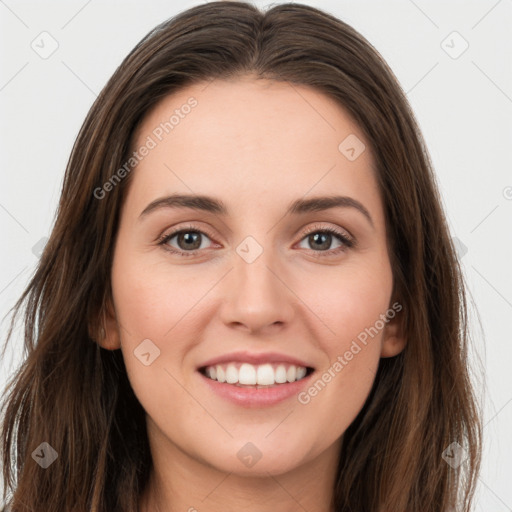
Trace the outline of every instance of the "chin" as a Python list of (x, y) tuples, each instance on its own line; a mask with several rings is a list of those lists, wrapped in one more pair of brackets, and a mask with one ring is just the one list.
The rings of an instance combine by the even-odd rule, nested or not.
[[(232, 443), (233, 449), (225, 448), (221, 451), (217, 450), (209, 456), (203, 457), (205, 463), (223, 472), (230, 473), (242, 476), (262, 477), (275, 476), (289, 472), (300, 466), (305, 460), (307, 452), (299, 452), (296, 446), (283, 447), (283, 443), (257, 442), (248, 441), (244, 442), (237, 441)], [(300, 447), (304, 450), (304, 444)]]

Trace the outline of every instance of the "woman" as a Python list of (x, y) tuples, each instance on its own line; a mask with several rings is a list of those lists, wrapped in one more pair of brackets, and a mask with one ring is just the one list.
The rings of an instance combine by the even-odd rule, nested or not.
[(12, 511), (266, 510), (323, 512), (356, 511), (469, 511), (480, 460), (480, 419), (466, 363), (467, 332), (464, 287), (423, 138), (395, 77), (374, 48), (349, 25), (318, 9), (298, 4), (280, 4), (263, 13), (248, 3), (214, 2), (187, 10), (149, 33), (122, 62), (90, 110), (72, 151), (65, 178), (56, 222), (36, 273), (16, 307), (27, 301), (25, 344), (29, 354), (12, 381), (4, 401), (3, 438), (4, 480), (13, 488)]

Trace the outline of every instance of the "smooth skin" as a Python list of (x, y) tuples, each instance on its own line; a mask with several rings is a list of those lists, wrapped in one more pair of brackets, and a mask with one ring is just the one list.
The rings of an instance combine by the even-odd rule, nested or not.
[[(352, 341), (391, 307), (393, 280), (388, 251), (383, 207), (373, 167), (374, 161), (362, 131), (341, 106), (313, 88), (247, 76), (231, 80), (220, 80), (192, 85), (164, 98), (145, 118), (138, 130), (134, 150), (144, 144), (155, 129), (193, 96), (198, 104), (137, 164), (122, 210), (112, 266), (113, 304), (109, 304), (104, 349), (121, 348), (132, 387), (147, 414), (147, 426), (154, 466), (149, 484), (140, 501), (140, 511), (199, 511), (295, 512), (301, 507), (310, 512), (329, 512), (342, 436), (363, 406), (374, 380), (380, 358), (396, 356), (405, 346), (398, 314), (307, 404), (300, 403), (296, 396), (268, 407), (241, 407), (212, 392), (196, 369), (207, 360), (233, 351), (277, 352), (303, 359), (316, 369), (313, 382), (350, 348)], [(227, 215), (186, 208), (159, 208), (141, 217), (141, 212), (154, 200), (175, 194), (211, 195), (226, 204)], [(308, 213), (284, 215), (292, 200), (335, 195), (349, 196), (363, 204), (371, 216), (372, 224), (358, 209), (349, 206)], [(190, 246), (177, 236), (160, 245), (158, 239), (175, 230), (202, 231), (195, 254), (183, 257), (167, 249), (186, 253)], [(366, 149), (352, 162), (337, 147), (351, 133), (365, 143)], [(250, 235), (264, 251), (250, 264), (235, 249)], [(160, 350), (160, 356), (147, 366), (133, 352), (147, 338)], [(250, 441), (261, 452), (261, 460), (248, 468), (236, 454)], [(331, 227), (357, 241), (352, 248), (333, 235), (317, 242), (309, 236)]]

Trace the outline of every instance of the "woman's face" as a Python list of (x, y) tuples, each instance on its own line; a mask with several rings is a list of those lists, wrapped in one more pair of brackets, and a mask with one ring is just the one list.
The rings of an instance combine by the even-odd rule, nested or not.
[[(370, 151), (361, 130), (335, 101), (308, 87), (245, 77), (239, 80), (196, 84), (165, 98), (146, 116), (136, 135), (137, 163), (121, 214), (112, 270), (114, 314), (108, 321), (105, 348), (121, 348), (133, 390), (147, 413), (149, 435), (154, 457), (188, 457), (206, 466), (246, 475), (280, 474), (324, 457), (336, 458), (342, 435), (361, 409), (373, 383), (380, 357), (395, 356), (404, 346), (392, 297), (392, 275), (386, 242), (385, 220)], [(339, 197), (330, 204), (314, 200)]]

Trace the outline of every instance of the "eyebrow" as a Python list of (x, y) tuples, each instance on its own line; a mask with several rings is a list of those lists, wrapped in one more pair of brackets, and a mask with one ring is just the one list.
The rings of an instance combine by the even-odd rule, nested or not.
[[(203, 195), (177, 194), (156, 199), (146, 206), (139, 216), (139, 219), (146, 217), (151, 212), (164, 208), (185, 208), (204, 211), (224, 216), (228, 216), (228, 208), (222, 201), (213, 197)], [(286, 210), (286, 214), (298, 215), (313, 212), (317, 212), (327, 210), (333, 208), (351, 208), (355, 209), (364, 215), (372, 227), (374, 227), (373, 219), (365, 206), (355, 199), (348, 196), (337, 196), (329, 196), (315, 197), (308, 199), (298, 199), (292, 202)]]

